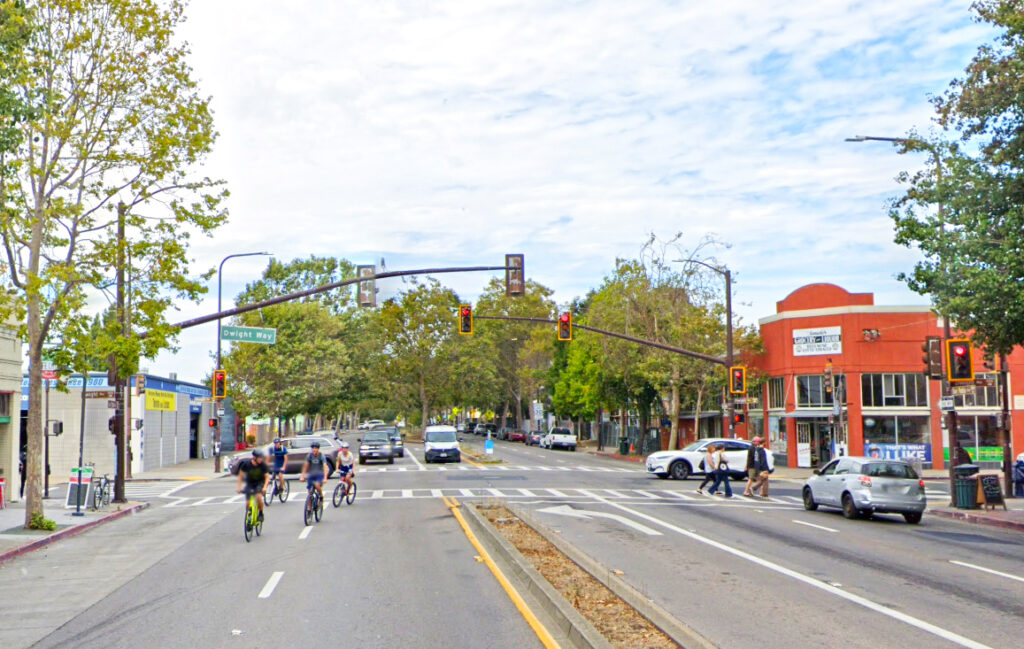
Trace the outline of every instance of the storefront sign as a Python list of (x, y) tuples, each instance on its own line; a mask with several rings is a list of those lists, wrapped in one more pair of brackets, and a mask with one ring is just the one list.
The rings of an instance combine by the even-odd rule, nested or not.
[(147, 389), (145, 395), (145, 405), (147, 410), (158, 411), (176, 411), (176, 397), (175, 393), (151, 389)]
[(793, 329), (793, 356), (799, 356), (842, 354), (842, 341), (841, 326), (809, 329)]
[(873, 443), (866, 441), (864, 447), (864, 455), (868, 457), (882, 459), (916, 460), (927, 463), (932, 462), (931, 445), (911, 443), (895, 444)]

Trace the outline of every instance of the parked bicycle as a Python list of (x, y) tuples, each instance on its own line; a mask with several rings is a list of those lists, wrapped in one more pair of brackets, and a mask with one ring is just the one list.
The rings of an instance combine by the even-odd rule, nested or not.
[(261, 535), (263, 522), (259, 510), (255, 494), (250, 493), (247, 498), (244, 521), (244, 534), (246, 542), (250, 542), (255, 531), (256, 536)]
[(333, 503), (334, 507), (338, 508), (343, 500), (349, 505), (353, 504), (355, 500), (357, 491), (357, 485), (353, 479), (350, 483), (342, 479), (336, 487), (333, 494)]
[(323, 511), (323, 502), (317, 489), (312, 487), (307, 490), (308, 492), (304, 507), (304, 524), (308, 526), (312, 520), (319, 522), (321, 519)]
[(93, 489), (93, 501), (92, 506), (95, 511), (110, 504), (111, 498), (112, 481), (107, 473), (100, 478), (93, 477), (95, 485)]
[(290, 482), (286, 479), (281, 481), (283, 484), (283, 488), (279, 485), (277, 476), (272, 476), (270, 485), (265, 503), (269, 507), (276, 496), (281, 503), (286, 502), (290, 494)]

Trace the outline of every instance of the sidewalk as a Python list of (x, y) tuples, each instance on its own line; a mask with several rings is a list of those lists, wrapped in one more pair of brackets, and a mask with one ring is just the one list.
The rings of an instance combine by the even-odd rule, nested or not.
[[(5, 509), (0, 509), (0, 564), (22, 554), (38, 549), (61, 539), (76, 535), (96, 526), (138, 512), (150, 505), (146, 502), (131, 501), (122, 504), (112, 503), (108, 507), (98, 511), (82, 507), (81, 516), (74, 516), (74, 508), (66, 509), (67, 482), (50, 482), (50, 498), (43, 501), (44, 516), (57, 524), (56, 531), (31, 530), (25, 529), (25, 503), (23, 499), (14, 502), (8, 501)], [(214, 459), (195, 459), (179, 464), (134, 474), (127, 484), (161, 481), (201, 481), (229, 475), (225, 472), (218, 474), (213, 473)], [(222, 457), (224, 467), (228, 457)]]

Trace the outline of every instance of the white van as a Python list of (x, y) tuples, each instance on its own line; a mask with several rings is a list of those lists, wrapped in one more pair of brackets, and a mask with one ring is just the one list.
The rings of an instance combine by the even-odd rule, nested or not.
[(424, 430), (424, 458), (426, 463), (452, 461), (461, 464), (461, 452), (456, 428), (449, 425), (431, 425)]

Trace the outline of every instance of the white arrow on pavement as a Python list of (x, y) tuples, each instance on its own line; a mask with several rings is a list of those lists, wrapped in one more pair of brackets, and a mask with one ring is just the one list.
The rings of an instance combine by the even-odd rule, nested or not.
[(593, 517), (597, 517), (611, 519), (647, 535), (662, 535), (661, 532), (620, 515), (602, 512), (575, 509), (567, 505), (559, 505), (538, 510), (539, 512), (585, 519)]

